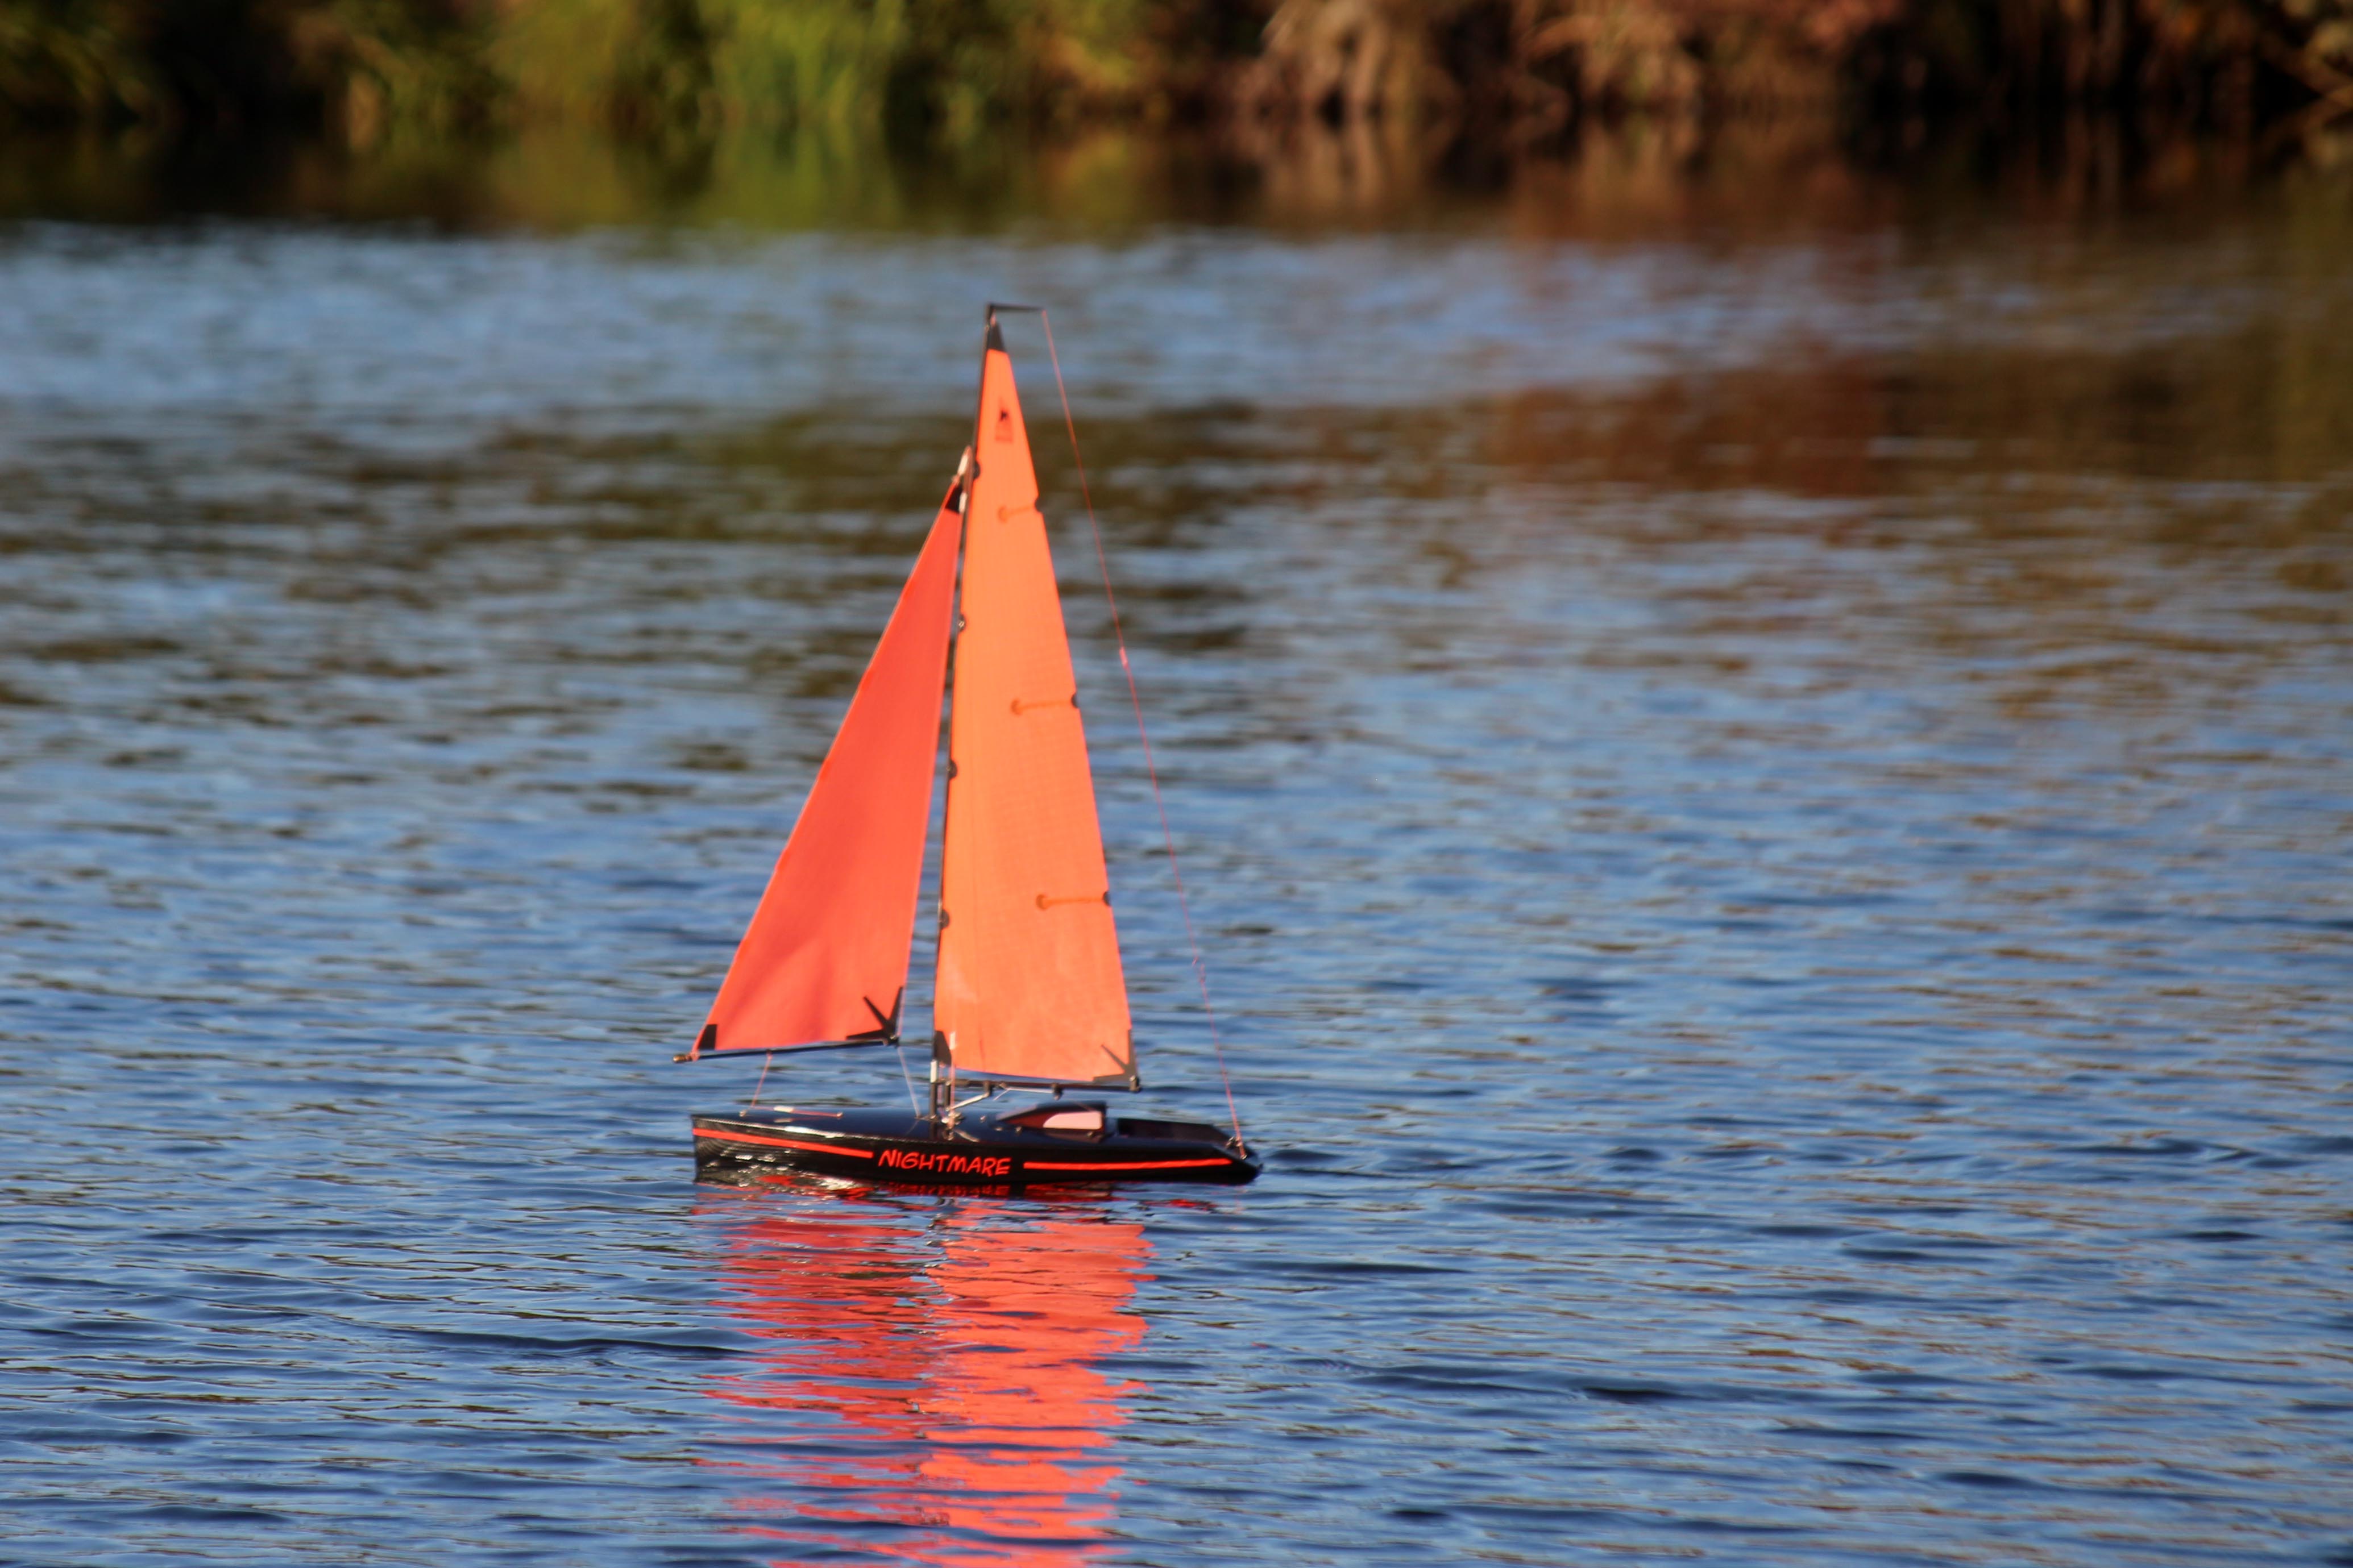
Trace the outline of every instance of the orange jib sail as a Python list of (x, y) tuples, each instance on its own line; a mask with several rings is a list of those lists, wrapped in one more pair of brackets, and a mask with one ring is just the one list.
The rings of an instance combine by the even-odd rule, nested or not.
[(985, 360), (965, 536), (960, 631), (956, 644), (934, 1016), (959, 1077), (1134, 1087), (1130, 1017), (1073, 671), (1026, 431), (1009, 359), (993, 324)]
[(951, 503), (942, 507), (705, 1022), (696, 1054), (777, 1049), (823, 1042), (893, 1038), (908, 967), (932, 793), (962, 518)]

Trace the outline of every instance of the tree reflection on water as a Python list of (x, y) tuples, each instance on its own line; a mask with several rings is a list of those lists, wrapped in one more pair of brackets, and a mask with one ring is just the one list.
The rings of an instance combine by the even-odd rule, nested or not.
[(1112, 1430), (1124, 1420), (1121, 1400), (1142, 1386), (1107, 1374), (1101, 1361), (1138, 1343), (1145, 1323), (1129, 1307), (1150, 1252), (1141, 1226), (1088, 1210), (966, 1199), (929, 1214), (809, 1193), (803, 1207), (765, 1215), (733, 1232), (722, 1268), (727, 1310), (764, 1342), (751, 1367), (724, 1376), (712, 1392), (736, 1410), (716, 1462), (741, 1472), (742, 1530), (785, 1550), (776, 1563), (808, 1562), (795, 1552), (947, 1565), (1030, 1564), (1076, 1568), (1105, 1550), (1121, 1468), (1111, 1458)]

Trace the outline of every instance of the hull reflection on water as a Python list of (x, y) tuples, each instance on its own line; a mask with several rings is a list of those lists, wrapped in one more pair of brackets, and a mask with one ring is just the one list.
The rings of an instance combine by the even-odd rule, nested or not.
[(1099, 1363), (1141, 1341), (1144, 1321), (1128, 1309), (1149, 1253), (1141, 1226), (1082, 1210), (1050, 1211), (966, 1198), (952, 1208), (912, 1210), (805, 1192), (774, 1195), (806, 1206), (760, 1218), (733, 1233), (723, 1271), (731, 1311), (765, 1342), (753, 1370), (730, 1373), (713, 1392), (734, 1408), (718, 1462), (742, 1472), (742, 1530), (775, 1541), (780, 1564), (810, 1561), (796, 1553), (951, 1565), (1031, 1564), (1077, 1568), (1104, 1550), (1121, 1468), (1111, 1458), (1112, 1430), (1124, 1419), (1119, 1399), (1141, 1385), (1113, 1379)]

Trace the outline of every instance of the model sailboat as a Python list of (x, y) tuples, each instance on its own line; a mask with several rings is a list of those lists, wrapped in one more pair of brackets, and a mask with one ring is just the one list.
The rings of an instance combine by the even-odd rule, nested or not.
[[(1258, 1167), (1235, 1134), (1204, 1123), (1110, 1116), (1106, 1101), (1063, 1100), (1066, 1089), (1136, 1090), (1141, 1086), (1073, 669), (1013, 370), (992, 308), (983, 359), (977, 428), (694, 1046), (680, 1061), (901, 1043), (901, 1016), (933, 796), (942, 693), (953, 667), (928, 1107), (902, 1110), (751, 1107), (692, 1117), (698, 1162), (782, 1165), (872, 1180), (1002, 1185), (1134, 1179), (1249, 1181)], [(1008, 1087), (1050, 1089), (1053, 1099), (1023, 1107), (998, 1099)]]

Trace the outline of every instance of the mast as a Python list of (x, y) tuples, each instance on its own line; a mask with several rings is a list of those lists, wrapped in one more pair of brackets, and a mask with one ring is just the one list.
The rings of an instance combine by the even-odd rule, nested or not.
[[(955, 1098), (954, 1065), (945, 1034), (936, 1028), (937, 1006), (934, 994), (934, 1023), (927, 1079), (930, 1117), (935, 1127), (953, 1124)], [(934, 971), (936, 974), (947, 925), (944, 889), (951, 802), (955, 786), (955, 764), (951, 756), (942, 787), (941, 884), (935, 899)], [(964, 531), (968, 524), (971, 481), (976, 469), (974, 448), (968, 445), (959, 458), (951, 500), (958, 518), (958, 564), (960, 569)], [(963, 623), (961, 605), (952, 599), (945, 664), (945, 682), (949, 691), (949, 710), (953, 710), (952, 688), (957, 637)], [(947, 721), (944, 719), (937, 730), (944, 731)], [(935, 735), (935, 745), (944, 735)], [(989, 321), (994, 332), (994, 316)]]

